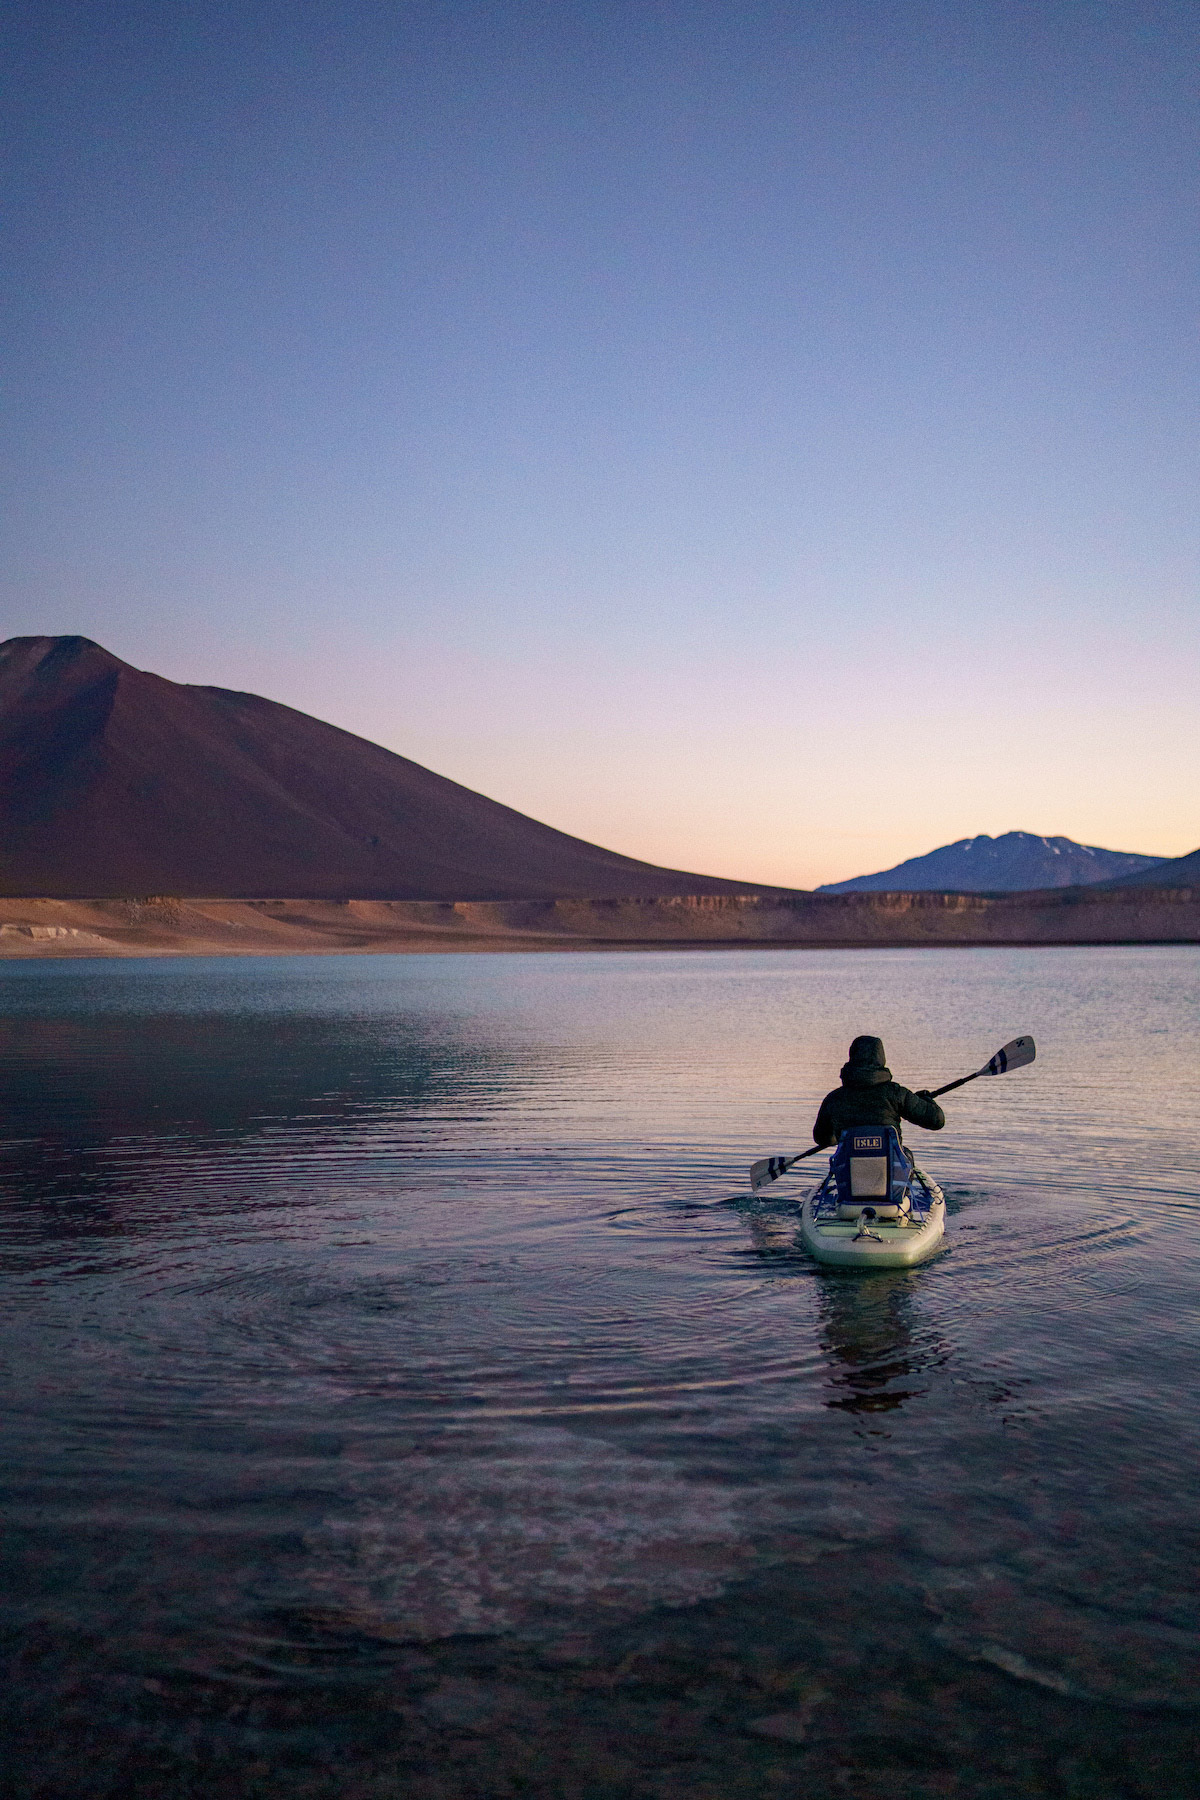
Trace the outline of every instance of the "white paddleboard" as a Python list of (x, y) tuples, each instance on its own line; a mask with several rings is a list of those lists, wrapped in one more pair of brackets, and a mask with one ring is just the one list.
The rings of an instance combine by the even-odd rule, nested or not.
[(914, 1266), (929, 1259), (941, 1245), (945, 1228), (945, 1200), (932, 1183), (934, 1196), (924, 1210), (892, 1219), (841, 1219), (826, 1211), (815, 1215), (817, 1193), (810, 1195), (804, 1204), (799, 1234), (805, 1248), (816, 1260), (832, 1266), (861, 1269), (892, 1269)]

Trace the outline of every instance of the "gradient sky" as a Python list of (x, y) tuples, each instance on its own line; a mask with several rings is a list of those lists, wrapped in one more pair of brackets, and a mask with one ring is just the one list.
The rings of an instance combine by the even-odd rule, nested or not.
[(5, 156), (0, 634), (84, 632), (131, 662), (174, 678), (256, 690), (363, 734), (548, 822), (632, 855), (735, 877), (809, 885), (875, 869), (961, 836), (1020, 828), (1165, 855), (1200, 845), (1199, 8), (1188, 4), (860, 3), (287, 0), (15, 2), (2, 48)]

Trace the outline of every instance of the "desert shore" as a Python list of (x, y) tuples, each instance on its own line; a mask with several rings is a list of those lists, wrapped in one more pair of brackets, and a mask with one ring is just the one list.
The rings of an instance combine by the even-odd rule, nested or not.
[(1088, 888), (999, 895), (947, 894), (732, 895), (616, 900), (501, 901), (261, 900), (153, 896), (134, 899), (0, 899), (0, 958), (329, 953), (388, 953), (694, 947), (896, 948), (900, 947), (1200, 943), (1200, 888), (1138, 888), (1107, 890)]

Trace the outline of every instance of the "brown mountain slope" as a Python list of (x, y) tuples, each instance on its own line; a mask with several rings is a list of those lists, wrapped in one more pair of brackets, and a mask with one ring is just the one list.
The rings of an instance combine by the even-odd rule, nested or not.
[(151, 894), (465, 900), (706, 894), (765, 891), (753, 886), (661, 868), (626, 858), (554, 830), (363, 739), (258, 696), (211, 687), (185, 686), (133, 669), (84, 637), (25, 637), (0, 643), (0, 891), (9, 895), (120, 896)]

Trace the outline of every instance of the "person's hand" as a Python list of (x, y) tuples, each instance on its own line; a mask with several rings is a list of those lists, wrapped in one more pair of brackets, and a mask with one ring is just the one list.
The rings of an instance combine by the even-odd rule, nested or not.
[(916, 1097), (925, 1101), (932, 1101), (934, 1097), (930, 1090), (917, 1090)]

